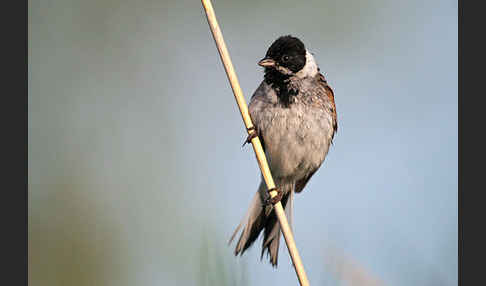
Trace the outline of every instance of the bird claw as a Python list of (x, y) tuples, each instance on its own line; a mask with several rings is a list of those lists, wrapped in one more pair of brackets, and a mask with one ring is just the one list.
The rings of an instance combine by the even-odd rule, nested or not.
[(269, 195), (271, 193), (269, 192), (276, 191), (277, 193), (278, 194), (274, 197), (273, 198), (270, 196), (265, 200), (264, 204), (266, 205), (270, 205), (270, 204), (274, 205), (279, 202), (280, 202), (283, 196), (283, 192), (279, 189), (277, 188), (273, 188), (269, 190), (268, 191)]
[(247, 129), (248, 133), (249, 133), (247, 138), (243, 144), (242, 147), (246, 144), (248, 143), (249, 144), (253, 138), (258, 137), (257, 133), (258, 133), (255, 126), (253, 126)]

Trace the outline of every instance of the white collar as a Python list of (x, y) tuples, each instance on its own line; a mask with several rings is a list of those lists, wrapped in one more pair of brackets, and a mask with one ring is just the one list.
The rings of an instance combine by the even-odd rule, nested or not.
[(298, 78), (312, 77), (314, 76), (318, 73), (318, 69), (317, 64), (312, 54), (310, 53), (306, 50), (306, 61), (305, 65), (300, 71), (295, 74)]

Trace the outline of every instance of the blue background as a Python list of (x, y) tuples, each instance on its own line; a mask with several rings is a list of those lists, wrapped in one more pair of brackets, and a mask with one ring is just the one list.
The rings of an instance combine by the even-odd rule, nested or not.
[[(227, 240), (247, 209), (261, 176), (251, 147), (240, 148), (246, 134), (228, 82), (199, 1), (29, 0), (29, 284), (36, 285), (294, 285), (298, 283), (282, 239), (277, 271), (259, 257), (261, 240), (241, 257), (235, 258)], [(457, 1), (356, 1), (228, 1), (214, 0), (213, 4), (247, 101), (264, 76), (257, 62), (279, 35), (290, 34), (300, 37), (313, 54), (336, 95), (339, 129), (325, 163), (295, 201), (294, 236), (312, 285), (457, 285), (457, 87)]]

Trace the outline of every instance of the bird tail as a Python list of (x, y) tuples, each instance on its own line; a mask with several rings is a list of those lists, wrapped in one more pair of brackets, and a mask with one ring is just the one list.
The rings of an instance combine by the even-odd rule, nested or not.
[[(242, 255), (256, 240), (263, 229), (264, 232), (261, 259), (266, 251), (270, 259), (272, 266), (277, 267), (279, 245), (281, 233), (279, 222), (272, 205), (265, 206), (264, 202), (269, 196), (264, 182), (262, 181), (250, 204), (248, 211), (234, 232), (230, 239), (229, 243), (231, 243), (241, 228), (243, 227), (242, 231), (234, 252), (237, 257), (238, 254)], [(281, 202), (285, 210), (286, 215), (290, 225), (292, 226), (293, 192), (293, 184), (291, 185), (284, 185), (279, 188), (284, 193)]]

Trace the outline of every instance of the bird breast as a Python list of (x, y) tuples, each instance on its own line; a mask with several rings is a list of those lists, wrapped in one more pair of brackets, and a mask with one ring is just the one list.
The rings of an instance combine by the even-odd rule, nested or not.
[[(265, 150), (272, 174), (279, 181), (295, 181), (305, 177), (308, 173), (316, 170), (322, 163), (328, 151), (332, 138), (332, 118), (330, 113), (317, 102), (319, 100), (318, 96), (311, 93), (298, 95), (294, 102), (287, 107), (277, 103), (274, 96), (270, 101), (266, 100), (260, 101), (251, 109), (253, 118), (257, 117), (256, 122), (265, 143)], [(272, 97), (272, 93), (266, 93), (267, 98)]]

